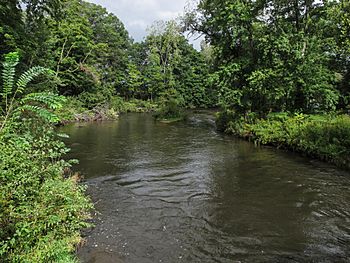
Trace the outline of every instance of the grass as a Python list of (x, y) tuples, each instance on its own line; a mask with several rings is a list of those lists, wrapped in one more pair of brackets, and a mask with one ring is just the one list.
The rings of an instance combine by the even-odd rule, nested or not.
[(272, 145), (276, 147), (304, 153), (308, 155), (346, 168), (350, 168), (350, 116), (330, 114), (326, 115), (312, 115), (284, 113), (271, 113), (265, 118), (259, 118), (253, 113), (245, 115), (240, 115), (232, 111), (226, 111), (219, 114), (217, 120), (217, 125), (219, 130), (247, 139), (254, 141), (257, 145)]

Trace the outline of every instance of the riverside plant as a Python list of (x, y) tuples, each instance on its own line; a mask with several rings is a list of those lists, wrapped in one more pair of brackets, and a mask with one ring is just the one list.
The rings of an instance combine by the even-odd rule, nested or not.
[(6, 55), (2, 73), (3, 81), (0, 104), (2, 109), (0, 131), (0, 254), (1, 262), (76, 262), (74, 255), (75, 247), (81, 240), (79, 232), (83, 228), (90, 225), (85, 221), (89, 218), (89, 212), (92, 207), (91, 203), (84, 194), (84, 187), (78, 185), (76, 181), (66, 172), (71, 165), (71, 161), (65, 161), (61, 158), (68, 150), (55, 131), (53, 124), (57, 122), (58, 118), (52, 111), (62, 106), (64, 98), (48, 92), (34, 93), (27, 93), (29, 83), (35, 78), (42, 74), (51, 75), (51, 71), (41, 67), (34, 67), (15, 79), (15, 69), (19, 61), (18, 53), (11, 53)]
[(341, 115), (331, 114), (325, 115), (294, 113), (294, 114), (285, 112), (268, 114), (265, 118), (259, 118), (255, 115), (251, 113), (244, 116), (233, 111), (225, 110), (218, 115), (217, 123), (218, 129), (224, 132), (248, 139), (253, 141), (258, 145), (270, 145), (303, 153), (338, 165), (346, 168), (350, 168), (350, 117), (347, 115)]

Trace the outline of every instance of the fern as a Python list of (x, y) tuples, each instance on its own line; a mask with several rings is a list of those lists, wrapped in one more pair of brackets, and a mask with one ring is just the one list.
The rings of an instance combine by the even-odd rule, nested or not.
[(5, 101), (7, 104), (8, 98), (11, 94), (12, 94), (14, 86), (15, 78), (15, 69), (19, 62), (19, 57), (17, 53), (13, 52), (6, 55), (5, 56), (5, 60), (3, 63), (3, 70), (2, 74), (3, 84), (3, 89), (1, 95), (2, 97)]
[(55, 94), (48, 92), (43, 92), (41, 93), (32, 93), (27, 95), (23, 98), (21, 99), (20, 104), (23, 105), (27, 104), (31, 104), (34, 102), (39, 103), (46, 106), (48, 108), (54, 110), (62, 108), (63, 103), (67, 100), (64, 96), (58, 96)]
[(63, 104), (66, 100), (64, 96), (58, 96), (52, 93), (44, 92), (42, 93), (32, 93), (27, 95), (20, 100), (20, 106), (17, 107), (14, 113), (17, 116), (23, 114), (21, 113), (30, 112), (48, 122), (53, 123), (57, 123), (59, 120), (58, 116), (50, 111), (48, 110), (54, 110), (62, 108)]
[(14, 115), (18, 115), (17, 116), (23, 113), (32, 113), (36, 116), (41, 118), (46, 121), (50, 123), (57, 123), (59, 120), (58, 116), (50, 111), (40, 106), (34, 105), (24, 105), (19, 107), (14, 111)]
[(44, 74), (49, 75), (53, 75), (53, 72), (50, 70), (49, 69), (38, 66), (30, 69), (21, 75), (17, 82), (17, 93), (23, 94), (24, 90), (28, 84), (30, 82), (35, 78), (39, 76)]
[(62, 96), (59, 96), (49, 92), (33, 93), (28, 94), (21, 98), (17, 98), (18, 96), (23, 94), (29, 83), (37, 77), (44, 74), (47, 75), (54, 75), (51, 70), (41, 67), (34, 67), (22, 74), (16, 82), (15, 79), (15, 69), (19, 61), (19, 55), (16, 52), (5, 55), (5, 61), (3, 64), (3, 70), (2, 75), (4, 84), (1, 95), (5, 102), (5, 107), (4, 116), (0, 116), (0, 133), (11, 119), (21, 117), (22, 114), (26, 113), (30, 113), (50, 123), (54, 123), (59, 121), (58, 117), (50, 111), (61, 108), (66, 99)]

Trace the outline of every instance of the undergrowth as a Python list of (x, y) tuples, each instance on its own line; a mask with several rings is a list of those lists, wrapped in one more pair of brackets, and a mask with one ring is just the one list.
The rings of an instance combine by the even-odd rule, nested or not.
[(5, 61), (3, 65), (3, 85), (0, 91), (0, 203), (0, 262), (40, 263), (53, 262), (76, 262), (74, 254), (75, 248), (81, 241), (80, 230), (88, 226), (89, 212), (92, 208), (91, 201), (84, 195), (85, 188), (80, 186), (69, 171), (72, 162), (63, 160), (63, 156), (69, 150), (60, 139), (53, 127), (59, 120), (58, 116), (53, 112), (63, 106), (65, 98), (51, 93), (28, 93), (28, 86), (33, 79), (42, 74), (51, 75), (51, 71), (38, 67), (33, 68), (24, 73), (17, 79), (15, 69), (19, 61), (18, 53), (11, 53), (5, 56)]
[(265, 118), (258, 118), (256, 114), (252, 113), (244, 115), (238, 114), (232, 111), (224, 111), (218, 115), (217, 123), (219, 130), (252, 140), (257, 144), (272, 145), (281, 148), (286, 148), (295, 151), (302, 152), (314, 157), (327, 161), (332, 162), (340, 166), (350, 168), (350, 116), (330, 114), (326, 115), (312, 115), (284, 113), (271, 113)]

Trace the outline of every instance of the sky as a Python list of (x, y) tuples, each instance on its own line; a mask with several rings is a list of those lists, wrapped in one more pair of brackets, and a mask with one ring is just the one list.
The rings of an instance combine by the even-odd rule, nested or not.
[[(124, 24), (132, 38), (136, 41), (141, 41), (145, 37), (147, 33), (146, 29), (155, 21), (160, 20), (168, 20), (176, 18), (184, 13), (184, 9), (188, 0), (87, 0), (90, 2), (98, 4), (106, 8), (110, 12), (115, 14)], [(190, 40), (198, 50), (199, 46), (199, 41)]]

